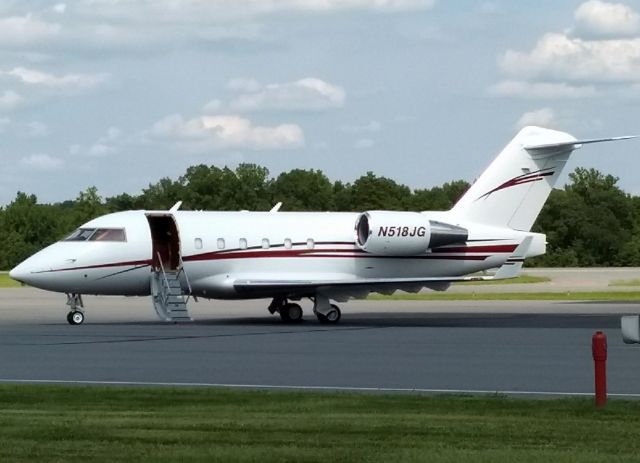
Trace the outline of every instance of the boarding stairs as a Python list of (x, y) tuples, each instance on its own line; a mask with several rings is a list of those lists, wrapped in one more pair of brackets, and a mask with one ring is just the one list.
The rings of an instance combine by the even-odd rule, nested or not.
[[(183, 266), (181, 262), (178, 270), (165, 270), (161, 262), (160, 268), (153, 271), (151, 279), (151, 291), (154, 309), (161, 320), (172, 322), (187, 322), (192, 321), (188, 311), (187, 304), (192, 293), (191, 286)], [(182, 276), (187, 286), (187, 292), (182, 288), (181, 277)]]

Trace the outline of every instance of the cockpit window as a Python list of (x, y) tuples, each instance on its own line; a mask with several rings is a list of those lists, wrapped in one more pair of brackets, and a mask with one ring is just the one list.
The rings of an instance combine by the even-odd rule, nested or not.
[(97, 229), (93, 235), (88, 239), (91, 241), (111, 241), (122, 242), (126, 241), (125, 229), (119, 228), (112, 228), (108, 229)]
[(95, 229), (79, 228), (70, 234), (64, 241), (85, 241), (89, 239), (94, 233), (97, 230)]
[(79, 228), (66, 238), (64, 241), (98, 241), (121, 242), (126, 241), (126, 236), (125, 229), (121, 228), (97, 228), (99, 229), (91, 228)]

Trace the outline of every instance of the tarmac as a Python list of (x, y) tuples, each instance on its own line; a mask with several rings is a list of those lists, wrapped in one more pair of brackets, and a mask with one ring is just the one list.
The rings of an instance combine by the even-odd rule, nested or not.
[[(624, 345), (620, 337), (619, 316), (640, 313), (639, 303), (524, 301), (435, 302), (431, 301), (357, 301), (341, 304), (344, 314), (339, 326), (320, 325), (305, 304), (305, 322), (288, 326), (266, 312), (267, 301), (202, 301), (189, 304), (194, 323), (169, 324), (156, 320), (149, 298), (85, 297), (86, 323), (77, 327), (66, 324), (65, 296), (28, 288), (0, 289), (0, 382), (21, 382), (179, 385), (369, 391), (478, 392), (541, 396), (552, 395), (588, 395), (593, 393), (593, 362), (591, 356), (591, 337), (595, 330), (604, 330), (609, 340), (609, 393), (626, 397), (640, 397), (640, 346)], [(629, 280), (640, 274), (639, 269), (601, 269), (594, 271), (557, 272), (549, 283), (524, 285), (530, 293), (534, 286), (554, 286), (562, 291), (597, 290), (608, 287), (604, 281)], [(500, 292), (509, 285), (494, 285), (472, 290)]]

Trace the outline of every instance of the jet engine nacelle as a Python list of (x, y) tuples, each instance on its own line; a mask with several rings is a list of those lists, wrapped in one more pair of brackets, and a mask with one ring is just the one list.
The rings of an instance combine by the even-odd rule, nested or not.
[(430, 220), (423, 214), (415, 212), (375, 211), (368, 211), (361, 214), (358, 218), (355, 225), (356, 243), (364, 251), (375, 255), (408, 256), (421, 254), (430, 249), (450, 244), (460, 244), (465, 243), (468, 237), (468, 231), (464, 228), (436, 221)]

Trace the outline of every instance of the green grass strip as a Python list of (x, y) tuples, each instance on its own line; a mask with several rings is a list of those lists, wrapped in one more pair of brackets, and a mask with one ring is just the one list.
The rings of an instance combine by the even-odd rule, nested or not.
[(637, 462), (640, 454), (640, 402), (611, 401), (605, 410), (596, 411), (590, 399), (525, 400), (500, 397), (402, 395), (244, 391), (217, 389), (123, 388), (0, 385), (0, 462), (98, 462), (133, 461), (137, 463), (186, 461), (207, 462), (492, 462)]
[(494, 285), (517, 284), (527, 284), (542, 283), (551, 281), (551, 278), (544, 276), (536, 276), (524, 274), (516, 278), (496, 280), (479, 281), (459, 282), (453, 284), (456, 285), (477, 285), (481, 286), (488, 285)]
[(20, 283), (14, 280), (9, 277), (8, 272), (0, 272), (0, 288), (5, 288), (20, 287), (21, 285)]
[(376, 300), (439, 301), (495, 300), (543, 300), (566, 301), (626, 301), (633, 302), (640, 301), (640, 291), (605, 291), (603, 292), (528, 292), (499, 293), (479, 292), (475, 293), (467, 292), (463, 293), (457, 292), (435, 292), (409, 293), (399, 292), (389, 296), (385, 295), (375, 294), (370, 295), (367, 299)]
[(629, 280), (615, 280), (610, 282), (608, 286), (613, 287), (633, 287), (640, 286), (640, 279), (633, 279)]

